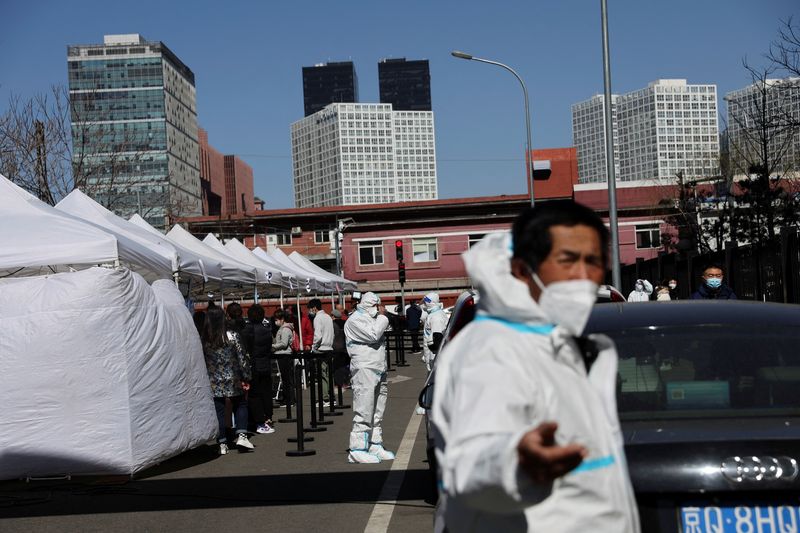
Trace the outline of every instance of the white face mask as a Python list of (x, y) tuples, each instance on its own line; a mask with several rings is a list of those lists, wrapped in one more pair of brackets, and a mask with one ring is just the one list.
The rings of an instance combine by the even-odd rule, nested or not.
[(584, 279), (555, 282), (545, 286), (537, 274), (532, 272), (532, 278), (542, 291), (538, 301), (538, 304), (552, 322), (564, 328), (574, 336), (578, 336), (583, 332), (594, 304), (597, 298), (598, 285), (592, 281)]
[(675, 283), (669, 283), (668, 285), (671, 290), (674, 290), (677, 286), (677, 284)]
[(368, 315), (372, 318), (374, 318), (377, 316), (378, 312), (378, 308), (374, 306), (369, 308), (368, 307), (367, 311)]

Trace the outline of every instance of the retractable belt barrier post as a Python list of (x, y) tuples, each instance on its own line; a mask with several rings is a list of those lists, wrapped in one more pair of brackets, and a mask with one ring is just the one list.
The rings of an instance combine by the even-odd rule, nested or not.
[(404, 367), (409, 366), (405, 361), (405, 352), (404, 348), (405, 342), (405, 338), (403, 330), (398, 330), (400, 331), (393, 332), (394, 337), (395, 359), (395, 365), (398, 367)]
[(391, 366), (391, 361), (388, 338), (390, 336), (385, 334), (384, 339), (384, 348), (386, 355), (387, 372), (393, 371), (397, 370)]
[[(296, 422), (296, 418), (292, 416), (292, 407), (291, 409), (292, 401), (291, 394), (287, 394), (287, 389), (284, 385), (284, 396), (286, 411), (286, 416), (276, 421), (280, 423), (291, 423)], [(290, 365), (295, 356), (292, 353), (279, 356), (273, 355), (274, 359), (289, 359)], [(294, 388), (293, 394), (296, 395), (296, 380), (293, 379), (292, 389)], [(292, 370), (293, 378), (296, 373), (294, 368)], [(283, 379), (284, 384), (287, 380)]]
[[(343, 393), (343, 379), (342, 382), (337, 383), (337, 390), (338, 388), (337, 395), (338, 402), (334, 409), (341, 410), (348, 409), (352, 406), (344, 404)], [(348, 376), (349, 374), (349, 364), (348, 366)]]
[(317, 420), (318, 425), (329, 425), (333, 424), (333, 420), (325, 420), (324, 403), (324, 396), (322, 374), (323, 360), (326, 356), (321, 353), (316, 353), (314, 362), (315, 376), (317, 392), (317, 406), (318, 411)]
[(327, 427), (320, 427), (317, 418), (317, 397), (316, 393), (317, 389), (315, 381), (316, 372), (314, 370), (314, 354), (305, 351), (300, 354), (304, 362), (304, 367), (307, 367), (311, 371), (307, 373), (308, 385), (310, 397), (310, 426), (303, 429), (307, 432), (319, 432), (326, 431)]
[(296, 438), (288, 438), (287, 441), (292, 442), (296, 442), (297, 446), (295, 450), (286, 450), (286, 456), (293, 457), (297, 457), (315, 455), (315, 450), (305, 449), (304, 442), (314, 441), (313, 437), (305, 437), (303, 425), (303, 409), (301, 373), (304, 369), (304, 364), (301, 359), (301, 363), (294, 367), (294, 379), (296, 390), (297, 413), (296, 422), (297, 434)]
[(329, 409), (326, 416), (342, 416), (343, 413), (336, 410), (336, 405), (334, 394), (334, 382), (335, 378), (334, 369), (334, 352), (328, 352), (325, 362), (328, 367), (328, 385)]

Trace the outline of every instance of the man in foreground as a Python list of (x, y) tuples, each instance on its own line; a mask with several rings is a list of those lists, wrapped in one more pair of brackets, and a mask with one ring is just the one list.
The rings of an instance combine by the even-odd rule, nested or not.
[(698, 289), (691, 295), (691, 299), (722, 300), (737, 299), (736, 295), (730, 287), (724, 283), (724, 272), (722, 266), (717, 264), (710, 264), (704, 269), (702, 277), (702, 282)]
[(480, 295), (477, 316), (444, 349), (436, 366), (436, 391), (431, 415), (439, 467), (440, 501), (435, 530), (447, 531), (639, 532), (635, 500), (628, 476), (615, 401), (617, 354), (612, 340), (598, 335), (580, 343), (594, 348), (583, 351), (576, 340), (585, 327), (607, 264), (608, 233), (600, 218), (588, 208), (571, 202), (550, 202), (525, 211), (513, 224), (513, 244), (509, 234), (490, 234), (463, 256), (467, 269)]
[(382, 420), (385, 410), (388, 392), (385, 341), (385, 332), (389, 324), (387, 317), (379, 311), (380, 298), (372, 292), (367, 292), (363, 296), (355, 311), (345, 323), (346, 344), (350, 359), (353, 416), (353, 427), (350, 435), (348, 461), (352, 463), (378, 463), (384, 460), (391, 460), (395, 457), (393, 453), (384, 449), (382, 434)]

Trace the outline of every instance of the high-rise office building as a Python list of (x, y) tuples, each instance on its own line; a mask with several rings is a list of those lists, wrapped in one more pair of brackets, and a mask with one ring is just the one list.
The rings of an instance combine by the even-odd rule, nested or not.
[(751, 166), (765, 163), (763, 152), (766, 140), (768, 163), (771, 175), (782, 175), (800, 170), (800, 132), (795, 125), (800, 119), (800, 77), (780, 79), (769, 79), (726, 94), (725, 99), (727, 103), (728, 145), (733, 171), (737, 176), (751, 175)]
[[(690, 85), (683, 79), (661, 79), (651, 83), (645, 88), (615, 97), (615, 107), (612, 111), (616, 126), (614, 130), (614, 148), (616, 175), (617, 181), (671, 180), (680, 172), (687, 180), (713, 176), (719, 172), (719, 143), (715, 85)], [(605, 181), (605, 171), (601, 175), (598, 169), (605, 168), (605, 140), (602, 96), (573, 106), (573, 134), (579, 158), (579, 182), (584, 183)]]
[(330, 104), (320, 111), (292, 124), (291, 129), (295, 207), (311, 207), (341, 205), (385, 203), (433, 199), (438, 197), (436, 173), (434, 121), (432, 111), (394, 111), (389, 104), (350, 103), (346, 104)]
[(72, 111), (73, 159), (76, 164), (91, 165), (93, 170), (88, 174), (87, 191), (123, 217), (138, 212), (156, 227), (165, 227), (171, 217), (201, 215), (201, 191), (194, 73), (164, 43), (147, 41), (138, 34), (105, 35), (103, 44), (68, 46), (69, 91)]
[(331, 103), (351, 103), (358, 102), (358, 82), (353, 62), (330, 62), (326, 64), (318, 64), (311, 67), (303, 67), (302, 71), (303, 79), (304, 109), (305, 116), (312, 115)]
[(408, 61), (404, 58), (384, 59), (378, 63), (379, 79), (380, 102), (391, 104), (395, 111), (431, 111), (431, 97), (429, 65), (428, 60), (416, 60)]
[[(605, 108), (605, 100), (603, 95), (595, 95), (591, 99), (572, 105), (573, 144), (576, 148), (578, 161), (579, 183), (595, 183), (607, 181), (605, 126), (604, 112)], [(611, 115), (612, 121), (613, 144), (616, 149), (618, 142), (617, 135), (617, 95), (612, 95)], [(618, 158), (615, 157), (615, 169), (618, 169)]]

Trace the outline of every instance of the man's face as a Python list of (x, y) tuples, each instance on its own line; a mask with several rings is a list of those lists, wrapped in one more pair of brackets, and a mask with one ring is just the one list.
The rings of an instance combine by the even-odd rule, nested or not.
[[(600, 237), (596, 230), (588, 226), (582, 225), (571, 226), (556, 225), (549, 228), (552, 244), (551, 251), (538, 268), (537, 273), (542, 282), (546, 286), (553, 282), (588, 279), (599, 285), (604, 280), (605, 270)], [(538, 301), (541, 291), (532, 278), (528, 267), (521, 259), (515, 258), (512, 262), (512, 274), (528, 285), (530, 293), (534, 300)]]
[(711, 279), (717, 278), (721, 280), (723, 279), (723, 272), (720, 268), (710, 267), (705, 270), (703, 274), (703, 279), (707, 281)]

